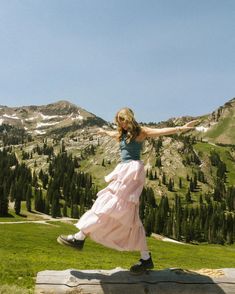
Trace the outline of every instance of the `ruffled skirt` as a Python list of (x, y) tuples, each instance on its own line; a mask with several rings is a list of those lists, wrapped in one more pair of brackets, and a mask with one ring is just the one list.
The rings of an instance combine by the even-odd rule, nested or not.
[(105, 181), (109, 183), (107, 187), (98, 192), (96, 201), (94, 203), (91, 209), (86, 212), (79, 220), (75, 226), (81, 230), (93, 240), (108, 247), (122, 251), (142, 251), (147, 250), (147, 246), (145, 232), (144, 228), (139, 216), (139, 199), (144, 185), (145, 177), (144, 165), (143, 165), (142, 161), (136, 160), (125, 163), (119, 163), (111, 173), (105, 177)]

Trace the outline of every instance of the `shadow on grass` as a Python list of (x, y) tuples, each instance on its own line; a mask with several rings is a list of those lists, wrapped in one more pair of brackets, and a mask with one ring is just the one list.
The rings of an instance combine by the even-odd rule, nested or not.
[(27, 218), (27, 215), (20, 213), (16, 215), (22, 217), (24, 218)]
[(3, 216), (4, 217), (11, 218), (15, 218), (15, 216), (9, 213), (8, 214)]
[(19, 213), (20, 214), (15, 214), (15, 215), (10, 213), (7, 213), (7, 214), (0, 217), (11, 218), (16, 218), (18, 216), (25, 218), (27, 217), (27, 215)]

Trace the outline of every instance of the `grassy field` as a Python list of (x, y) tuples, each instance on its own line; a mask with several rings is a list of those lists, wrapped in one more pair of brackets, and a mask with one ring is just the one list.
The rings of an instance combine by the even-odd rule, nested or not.
[[(48, 225), (32, 223), (18, 224), (1, 224), (0, 227), (1, 234), (0, 253), (1, 266), (0, 271), (0, 293), (33, 293), (34, 284), (37, 272), (45, 270), (62, 270), (70, 268), (79, 269), (111, 269), (117, 267), (128, 268), (139, 259), (139, 252), (120, 252), (106, 248), (98, 244), (87, 238), (84, 250), (81, 252), (71, 248), (64, 247), (57, 243), (56, 239), (59, 234), (75, 233), (76, 229), (72, 224), (59, 222), (48, 222)], [(183, 245), (159, 241), (151, 237), (147, 239), (155, 264), (155, 270), (173, 267), (177, 267), (191, 269), (212, 268), (235, 267), (235, 245), (231, 246), (203, 245)]]

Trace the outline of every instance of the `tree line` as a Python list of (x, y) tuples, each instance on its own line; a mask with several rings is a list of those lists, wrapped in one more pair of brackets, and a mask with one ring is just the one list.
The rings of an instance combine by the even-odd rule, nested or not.
[(235, 218), (234, 214), (235, 208), (235, 187), (229, 187), (226, 192), (224, 201), (222, 202), (214, 201), (212, 197), (206, 199), (209, 202), (203, 202), (201, 196), (199, 203), (193, 206), (188, 204), (183, 205), (180, 197), (176, 193), (172, 207), (169, 203), (169, 200), (167, 196), (162, 196), (159, 203), (157, 204), (153, 190), (150, 188), (144, 188), (141, 198), (140, 207), (140, 216), (144, 224), (147, 235), (150, 235), (152, 232), (165, 235), (166, 236), (180, 241), (191, 242), (205, 242), (223, 244), (230, 244), (234, 243), (235, 237)]
[(3, 146), (16, 145), (23, 144), (27, 142), (31, 142), (32, 140), (32, 136), (25, 131), (25, 129), (16, 127), (6, 124), (2, 124), (1, 126), (0, 124), (0, 140), (2, 141), (3, 145)]
[[(20, 214), (21, 210), (21, 202), (25, 200), (27, 211), (35, 210), (43, 213), (50, 214), (54, 217), (67, 216), (77, 218), (91, 207), (97, 193), (97, 188), (93, 182), (91, 174), (82, 172), (79, 168), (80, 167), (78, 158), (71, 155), (64, 151), (56, 155), (47, 148), (42, 148), (51, 158), (49, 165), (48, 171), (40, 170), (38, 174), (27, 167), (25, 163), (19, 163), (14, 153), (9, 152), (10, 149), (3, 149), (0, 153), (0, 216), (7, 216), (9, 208), (9, 200), (14, 202), (14, 207), (16, 214)], [(43, 151), (37, 147), (34, 151), (40, 153)], [(21, 154), (25, 156), (25, 152)]]
[[(188, 182), (188, 190), (185, 194), (185, 198), (179, 197), (176, 192), (174, 179), (166, 177), (164, 172), (159, 176), (156, 171), (148, 170), (146, 174), (149, 180), (158, 180), (160, 185), (163, 184), (168, 188), (168, 191), (175, 192), (174, 200), (171, 205), (167, 195), (162, 196), (159, 203), (156, 202), (156, 197), (152, 188), (144, 188), (141, 198), (140, 207), (140, 216), (144, 224), (147, 233), (149, 236), (152, 232), (164, 235), (178, 240), (182, 240), (186, 242), (204, 242), (224, 244), (230, 244), (234, 243), (235, 237), (235, 186), (227, 186), (227, 169), (226, 165), (221, 159), (219, 154), (215, 150), (211, 150), (209, 157), (211, 165), (215, 168), (214, 187), (213, 192), (203, 195), (201, 194), (196, 201), (192, 201), (191, 192), (198, 191), (198, 182), (205, 183), (207, 182), (205, 175), (201, 170), (195, 171), (193, 176), (187, 175), (186, 180), (179, 177), (178, 188), (180, 190), (183, 184)], [(182, 137), (183, 145), (182, 153), (186, 153), (185, 165), (200, 164), (200, 160), (191, 147), (195, 139), (188, 137)], [(161, 141), (155, 142), (156, 158), (156, 167), (161, 167), (161, 161), (160, 152), (162, 145)]]
[[(98, 190), (92, 179), (91, 174), (82, 171), (80, 165), (80, 159), (66, 152), (64, 145), (56, 156), (53, 149), (45, 141), (42, 147), (36, 146), (30, 154), (22, 151), (22, 156), (32, 159), (34, 153), (48, 155), (48, 169), (36, 171), (27, 167), (24, 162), (19, 163), (11, 148), (6, 148), (0, 151), (0, 216), (8, 215), (9, 200), (14, 201), (15, 213), (20, 214), (22, 201), (26, 201), (26, 207), (29, 212), (33, 209), (56, 217), (67, 216), (78, 218), (93, 205)], [(172, 238), (189, 242), (206, 242), (224, 244), (224, 243), (233, 244), (235, 236), (235, 187), (226, 187), (226, 178), (227, 168), (217, 152), (213, 151), (210, 154), (210, 160), (216, 171), (214, 191), (210, 194), (200, 195), (197, 201), (192, 201), (190, 193), (197, 188), (198, 181), (205, 182), (206, 178), (202, 172), (195, 173), (193, 177), (187, 176), (189, 190), (183, 199), (176, 192), (173, 200), (169, 200), (167, 195), (162, 196), (158, 203), (153, 188), (145, 187), (140, 198), (140, 215), (148, 235), (153, 232), (165, 235)], [(167, 179), (163, 172), (162, 183), (168, 186), (168, 191), (174, 192), (174, 179)], [(160, 158), (161, 140), (155, 143), (157, 157)], [(83, 153), (84, 158), (95, 152), (94, 148), (87, 148)], [(191, 142), (187, 139), (184, 146), (190, 155)], [(159, 174), (151, 174), (149, 170), (148, 175), (152, 180), (159, 179)], [(183, 179), (179, 178), (178, 186), (183, 185)]]

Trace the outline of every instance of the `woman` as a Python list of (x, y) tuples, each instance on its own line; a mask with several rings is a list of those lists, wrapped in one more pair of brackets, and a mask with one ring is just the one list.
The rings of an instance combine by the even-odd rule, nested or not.
[(145, 181), (144, 163), (140, 160), (140, 155), (143, 143), (146, 138), (155, 138), (159, 136), (168, 135), (186, 131), (193, 129), (196, 121), (192, 121), (180, 127), (158, 128), (141, 127), (136, 121), (132, 110), (128, 108), (123, 108), (116, 114), (115, 119), (117, 126), (117, 131), (107, 131), (100, 128), (98, 134), (114, 137), (120, 142), (121, 161), (111, 173), (105, 177), (105, 181), (109, 183), (107, 187), (97, 193), (97, 198), (91, 209), (86, 212), (79, 220), (75, 226), (80, 230), (77, 234), (65, 236), (61, 235), (57, 239), (60, 244), (71, 246), (82, 250), (86, 236), (88, 236), (95, 241), (111, 248), (121, 251), (140, 251), (141, 260), (130, 268), (131, 272), (137, 274), (154, 267), (150, 252), (147, 245), (144, 227), (139, 217), (139, 200)]

